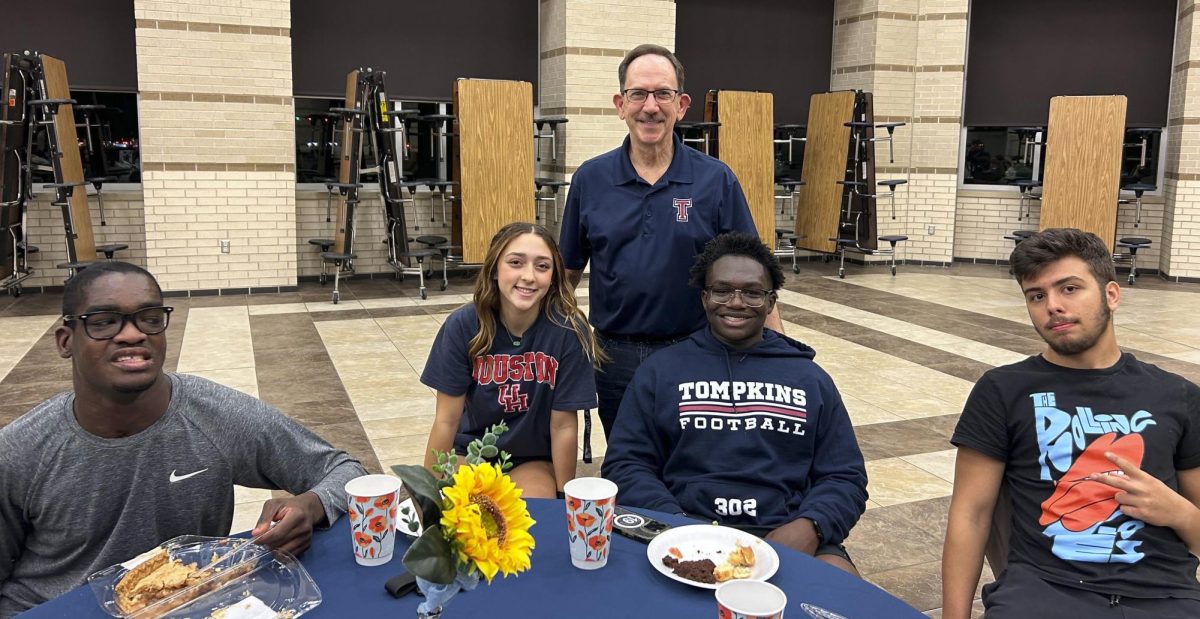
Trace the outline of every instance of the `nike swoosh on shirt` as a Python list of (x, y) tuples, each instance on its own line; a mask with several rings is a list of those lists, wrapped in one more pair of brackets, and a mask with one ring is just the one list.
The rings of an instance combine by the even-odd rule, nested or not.
[(195, 476), (207, 471), (208, 469), (207, 468), (191, 473), (183, 475), (176, 475), (176, 472), (173, 470), (169, 477), (170, 483), (175, 483)]

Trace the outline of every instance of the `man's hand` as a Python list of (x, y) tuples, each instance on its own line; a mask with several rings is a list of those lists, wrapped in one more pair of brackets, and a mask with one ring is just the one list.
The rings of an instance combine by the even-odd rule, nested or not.
[(1105, 456), (1120, 468), (1121, 472), (1093, 474), (1087, 478), (1121, 490), (1114, 497), (1123, 513), (1152, 525), (1169, 527), (1178, 530), (1183, 529), (1199, 515), (1197, 507), (1184, 497), (1170, 488), (1160, 480), (1142, 470), (1127, 460), (1111, 452), (1106, 452)]
[[(315, 493), (307, 492), (295, 497), (270, 499), (264, 505), (258, 522), (251, 532), (252, 537), (271, 530), (259, 540), (261, 544), (282, 550), (294, 555), (301, 553), (311, 545), (313, 527), (326, 521), (324, 508)], [(275, 522), (273, 529), (270, 525)]]
[(765, 536), (767, 540), (780, 543), (798, 551), (813, 556), (820, 543), (819, 542), (813, 522), (807, 518), (799, 518), (777, 528)]

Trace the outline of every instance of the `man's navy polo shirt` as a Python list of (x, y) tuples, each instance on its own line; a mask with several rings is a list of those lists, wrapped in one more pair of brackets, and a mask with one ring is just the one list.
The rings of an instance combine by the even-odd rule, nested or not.
[(638, 176), (628, 156), (629, 138), (619, 148), (584, 162), (573, 176), (561, 226), (560, 247), (566, 269), (581, 270), (591, 261), (589, 320), (598, 331), (609, 334), (655, 338), (687, 335), (704, 325), (706, 320), (698, 290), (689, 286), (689, 270), (706, 243), (720, 233), (735, 231), (757, 234), (741, 185), (727, 165), (683, 144), (676, 135), (672, 162), (664, 175), (652, 187)]

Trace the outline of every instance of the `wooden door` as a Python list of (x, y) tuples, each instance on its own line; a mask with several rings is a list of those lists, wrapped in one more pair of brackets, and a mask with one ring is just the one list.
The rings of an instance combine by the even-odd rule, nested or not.
[(1049, 121), (1046, 137), (1047, 149), (1040, 217), (1040, 228), (1071, 227), (1094, 233), (1103, 239), (1111, 250), (1115, 244), (1117, 208), (1127, 100), (1123, 95), (1106, 96), (1060, 96), (1051, 99)]
[(705, 117), (707, 121), (720, 123), (718, 130), (719, 156), (732, 170), (742, 187), (760, 238), (771, 248), (775, 243), (774, 157), (773, 128), (773, 94), (767, 93), (722, 90), (717, 92), (716, 118)]
[(454, 225), (461, 233), (463, 261), (472, 265), (483, 262), (492, 236), (504, 225), (517, 221), (533, 222), (535, 217), (534, 198), (533, 107), (531, 83), (524, 82), (459, 78), (454, 85), (454, 106), (457, 126), (454, 171), (459, 201)]
[(801, 249), (827, 253), (835, 252), (836, 246), (830, 239), (837, 236), (841, 213), (844, 208), (843, 186), (836, 182), (846, 178), (850, 130), (845, 124), (853, 119), (855, 94), (852, 90), (815, 94), (811, 97), (805, 154), (801, 177), (804, 183), (799, 189), (799, 200), (796, 211), (797, 246)]
[[(88, 262), (96, 260), (96, 251), (86, 191), (75, 124), (73, 106), (63, 105), (58, 108), (54, 126), (58, 144), (61, 153), (55, 170), (56, 182), (63, 184), (76, 184), (68, 201), (69, 205), (64, 211), (65, 224), (70, 232), (67, 239), (68, 258), (70, 262)], [(70, 99), (71, 95), (64, 61), (42, 54), (41, 59), (46, 82), (48, 99)]]

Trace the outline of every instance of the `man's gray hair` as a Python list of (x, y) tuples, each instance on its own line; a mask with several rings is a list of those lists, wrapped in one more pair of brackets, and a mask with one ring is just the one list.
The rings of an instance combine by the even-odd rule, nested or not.
[(628, 66), (637, 58), (647, 55), (657, 55), (666, 58), (673, 66), (677, 79), (677, 87), (680, 92), (684, 92), (684, 80), (685, 74), (684, 67), (676, 56), (669, 50), (662, 46), (654, 44), (642, 44), (634, 48), (627, 53), (620, 64), (618, 70), (618, 74), (620, 82), (620, 89), (624, 91)]

